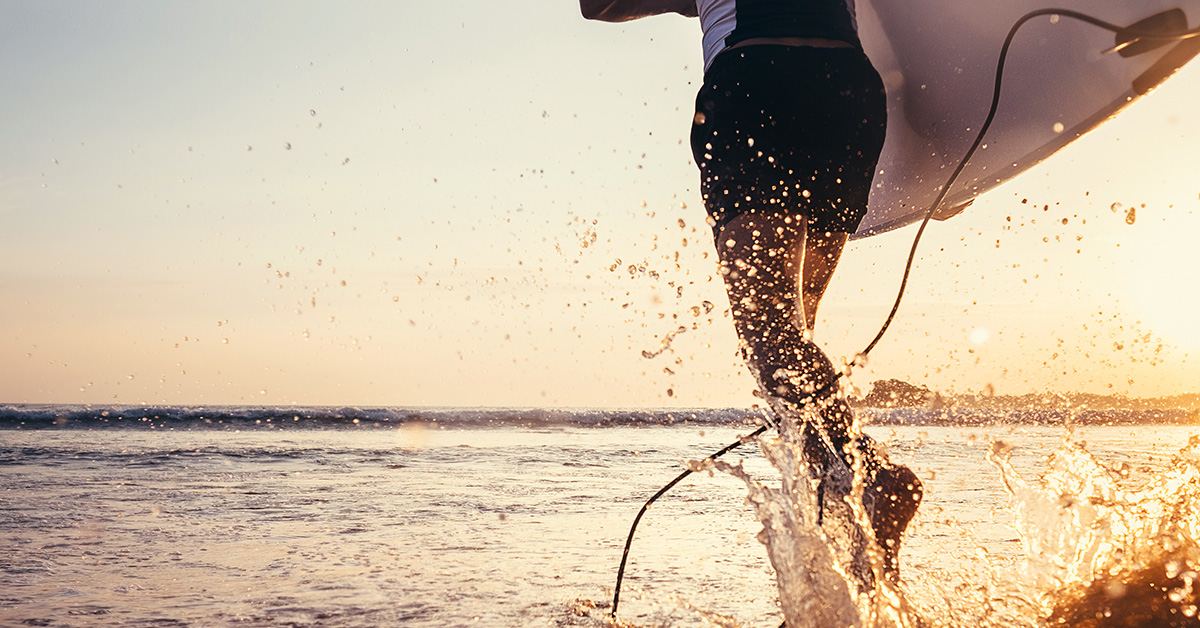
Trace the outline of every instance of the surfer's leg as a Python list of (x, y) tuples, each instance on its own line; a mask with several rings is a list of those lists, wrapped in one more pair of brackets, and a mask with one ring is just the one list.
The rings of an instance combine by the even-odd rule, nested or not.
[[(891, 465), (884, 454), (864, 436), (854, 434), (854, 414), (838, 393), (836, 369), (810, 337), (817, 307), (837, 264), (848, 233), (853, 232), (864, 214), (886, 124), (886, 104), (881, 81), (861, 52), (752, 47), (717, 56), (697, 97), (691, 140), (692, 152), (701, 171), (701, 188), (713, 229), (735, 323), (748, 364), (765, 394), (799, 408), (814, 404), (824, 438), (843, 462), (863, 467), (869, 490), (882, 509), (871, 521), (886, 555), (886, 565), (894, 574), (900, 536), (919, 503), (919, 484), (909, 470)], [(783, 412), (783, 420), (805, 420), (802, 412)]]
[(828, 359), (805, 333), (804, 313), (800, 293), (800, 281), (806, 235), (806, 221), (803, 215), (744, 213), (733, 218), (720, 229), (717, 245), (735, 326), (742, 341), (748, 364), (766, 394), (784, 397), (802, 408), (814, 393), (830, 391), (834, 386), (837, 375)]
[(811, 332), (815, 327), (817, 309), (840, 258), (849, 233), (822, 231), (818, 229), (809, 229), (804, 249), (802, 269), (802, 291), (804, 317), (806, 328)]
[(894, 581), (899, 578), (899, 562), (898, 557), (901, 539), (908, 524), (915, 515), (920, 504), (923, 494), (922, 484), (913, 471), (904, 465), (895, 465), (885, 462), (874, 474), (872, 480), (866, 490), (874, 492), (874, 505), (871, 521), (877, 541), (883, 552), (884, 574)]
[(745, 342), (761, 352), (765, 347), (755, 346), (768, 335), (794, 335), (799, 329), (804, 316), (799, 306), (799, 280), (806, 237), (806, 218), (802, 215), (746, 213), (735, 217), (722, 227), (717, 238), (717, 248), (737, 330)]
[[(855, 434), (853, 410), (838, 393), (837, 371), (806, 330), (801, 283), (809, 254), (824, 254), (824, 250), (806, 248), (810, 234), (803, 215), (744, 213), (727, 222), (720, 230), (717, 243), (735, 326), (742, 341), (747, 362), (765, 394), (783, 399), (798, 409), (813, 403), (820, 421), (818, 426), (835, 453), (851, 468), (862, 468), (866, 484), (864, 501), (872, 501), (871, 522), (877, 542), (883, 550), (884, 574), (891, 579), (898, 579), (898, 554), (903, 533), (918, 508), (922, 493), (921, 483), (909, 468), (891, 463), (881, 449), (866, 435)], [(819, 439), (803, 439), (806, 450), (816, 446)], [(798, 420), (804, 414), (788, 413), (782, 419)], [(805, 454), (812, 460), (825, 459), (810, 452)], [(831, 274), (835, 256), (827, 268)], [(800, 434), (804, 426), (795, 426)]]
[(799, 409), (814, 403), (821, 421), (820, 426), (835, 449), (849, 464), (852, 458), (850, 448), (853, 413), (838, 393), (837, 372), (828, 358), (807, 333), (806, 315), (800, 291), (808, 231), (804, 215), (744, 213), (727, 222), (718, 233), (717, 244), (735, 326), (742, 341), (746, 359), (764, 394), (784, 400)]

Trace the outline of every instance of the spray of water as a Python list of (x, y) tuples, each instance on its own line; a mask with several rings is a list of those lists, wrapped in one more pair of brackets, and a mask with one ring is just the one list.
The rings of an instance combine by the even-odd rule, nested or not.
[(1084, 444), (1069, 437), (1046, 460), (1047, 469), (1035, 479), (1025, 479), (1012, 466), (1009, 446), (994, 441), (987, 456), (999, 469), (1013, 506), (1014, 523), (1024, 548), (1026, 580), (1041, 619), (1046, 625), (1092, 627), (1148, 627), (1199, 626), (1195, 585), (1200, 565), (1200, 439), (1194, 435), (1164, 471), (1140, 482), (1132, 480), (1128, 466), (1108, 467), (1087, 451)]
[[(1011, 464), (1011, 446), (993, 440), (986, 457), (1000, 472), (1022, 551), (1019, 561), (991, 556), (981, 548), (973, 560), (974, 572), (954, 575), (908, 572), (905, 589), (881, 576), (881, 557), (869, 524), (870, 500), (862, 500), (862, 473), (837, 472), (805, 455), (804, 436), (792, 424), (776, 437), (760, 437), (759, 444), (767, 460), (781, 473), (779, 485), (767, 485), (751, 477), (740, 465), (720, 461), (693, 464), (739, 477), (748, 487), (748, 501), (764, 527), (759, 536), (776, 571), (781, 606), (788, 627), (920, 628), (997, 628), (1063, 626), (1090, 628), (1199, 628), (1200, 563), (1200, 437), (1193, 437), (1164, 470), (1135, 479), (1128, 465), (1107, 466), (1069, 434), (1034, 477), (1025, 477)], [(914, 604), (905, 595), (910, 585), (937, 599)]]
[(870, 522), (871, 499), (863, 500), (863, 470), (846, 468), (835, 456), (821, 461), (806, 444), (800, 421), (785, 421), (778, 437), (760, 437), (759, 444), (767, 460), (782, 474), (779, 487), (764, 485), (745, 472), (740, 463), (732, 464), (718, 460), (702, 464), (742, 479), (749, 491), (748, 500), (764, 527), (758, 538), (767, 547), (769, 559), (775, 569), (781, 606), (788, 627), (794, 628), (826, 628), (831, 626), (861, 628), (911, 628), (919, 625), (908, 610), (908, 604), (895, 584), (883, 576), (883, 555), (875, 541)]

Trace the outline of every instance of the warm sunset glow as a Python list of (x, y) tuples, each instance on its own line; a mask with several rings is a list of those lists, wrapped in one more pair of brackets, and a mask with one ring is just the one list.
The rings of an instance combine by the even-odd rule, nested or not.
[[(0, 113), (7, 121), (0, 146), (0, 402), (648, 406), (747, 405), (755, 401), (730, 322), (686, 138), (701, 70), (698, 25), (677, 15), (613, 25), (583, 21), (576, 3), (374, 3), (317, 16), (282, 2), (220, 5), (202, 12), (187, 4), (48, 6), (18, 3), (8, 17), (0, 63)], [(1091, 390), (1149, 395), (1171, 393), (1200, 379), (1200, 365), (1184, 355), (1196, 347), (1195, 218), (1200, 82), (1200, 60), (1109, 122), (1036, 168), (981, 198), (962, 215), (929, 227), (898, 318), (854, 383), (865, 388), (876, 378), (906, 378), (939, 390)], [(873, 335), (889, 309), (914, 229), (907, 228), (850, 245), (819, 312), (818, 338), (836, 359), (852, 357)], [(1159, 354), (1114, 349), (1149, 332), (1169, 345)], [(1148, 203), (1133, 226), (1108, 208)]]

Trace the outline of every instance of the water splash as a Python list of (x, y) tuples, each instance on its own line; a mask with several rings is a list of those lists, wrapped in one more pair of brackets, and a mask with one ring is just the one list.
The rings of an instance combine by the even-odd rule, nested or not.
[[(862, 501), (862, 475), (836, 477), (805, 458), (802, 437), (786, 424), (782, 435), (758, 440), (765, 458), (780, 474), (779, 485), (754, 479), (736, 462), (694, 463), (694, 468), (722, 471), (742, 480), (748, 488), (748, 501), (764, 528), (759, 536), (775, 569), (781, 609), (790, 628), (840, 626), (863, 628), (1025, 628), (1063, 626), (1090, 628), (1200, 627), (1200, 449), (1200, 436), (1193, 437), (1164, 470), (1136, 472), (1126, 464), (1105, 464), (1069, 433), (1036, 471), (1023, 476), (1012, 464), (1012, 446), (993, 440), (986, 457), (999, 472), (1020, 547), (1018, 556), (998, 556), (979, 546), (961, 573), (906, 570), (903, 587), (882, 577), (880, 553), (869, 524), (870, 500)], [(823, 486), (841, 497), (832, 501), (818, 491)]]
[(987, 458), (997, 466), (1011, 498), (1015, 525), (1024, 549), (1027, 581), (1041, 616), (1048, 625), (1095, 627), (1123, 626), (1132, 627), (1199, 626), (1196, 584), (1200, 563), (1200, 437), (1193, 436), (1164, 471), (1137, 483), (1126, 465), (1108, 467), (1093, 456), (1083, 444), (1068, 436), (1057, 450), (1046, 459), (1047, 470), (1034, 480), (1025, 479), (1011, 466), (1011, 448), (998, 441), (993, 443)]
[(862, 628), (906, 628), (919, 626), (899, 588), (883, 576), (883, 555), (875, 541), (870, 522), (871, 499), (863, 500), (864, 471), (818, 459), (805, 444), (806, 434), (800, 431), (801, 421), (784, 421), (779, 437), (760, 437), (759, 444), (766, 459), (782, 474), (779, 487), (768, 486), (752, 478), (739, 464), (721, 461), (696, 463), (695, 469), (707, 467), (728, 473), (744, 481), (749, 491), (748, 500), (764, 527), (758, 538), (767, 547), (769, 559), (775, 569), (781, 609), (790, 628), (825, 628), (831, 626)]

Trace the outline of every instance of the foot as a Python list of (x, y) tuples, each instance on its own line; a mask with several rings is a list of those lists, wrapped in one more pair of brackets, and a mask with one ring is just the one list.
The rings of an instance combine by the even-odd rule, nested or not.
[(898, 557), (901, 539), (908, 524), (915, 515), (922, 499), (923, 489), (920, 481), (912, 470), (904, 466), (885, 463), (875, 473), (872, 481), (867, 488), (874, 494), (874, 507), (871, 520), (877, 542), (883, 551), (884, 573), (885, 577), (894, 582), (899, 579), (899, 564)]
[[(876, 541), (882, 550), (884, 576), (894, 583), (899, 577), (899, 549), (906, 527), (916, 514), (923, 495), (922, 484), (913, 471), (906, 466), (892, 464), (870, 436), (862, 435), (855, 441), (867, 484), (864, 488), (864, 503), (870, 514), (870, 521)], [(835, 455), (819, 435), (816, 427), (806, 423), (803, 432), (804, 456), (812, 463), (817, 464), (822, 476), (828, 476), (829, 465), (840, 465), (848, 457), (847, 470), (854, 465), (850, 454)], [(822, 513), (825, 507), (825, 499), (840, 497), (824, 495), (825, 482), (818, 487)], [(849, 490), (847, 486), (841, 486), (842, 491)]]

